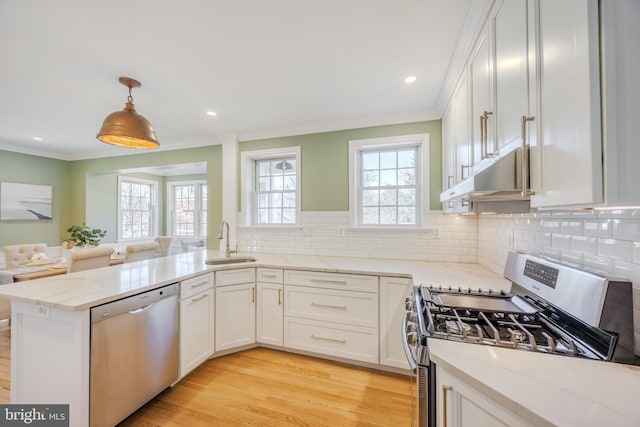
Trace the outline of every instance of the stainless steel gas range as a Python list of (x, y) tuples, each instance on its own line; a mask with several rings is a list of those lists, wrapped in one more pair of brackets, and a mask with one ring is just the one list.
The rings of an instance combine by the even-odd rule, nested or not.
[(418, 418), (420, 427), (436, 426), (435, 399), (435, 367), (429, 356), (429, 339), (445, 339), (480, 345), (490, 345), (519, 350), (545, 353), (551, 356), (579, 357), (596, 360), (633, 364), (640, 364), (634, 352), (632, 285), (629, 281), (611, 279), (533, 256), (512, 251), (508, 255), (504, 276), (513, 283), (510, 291), (484, 289), (431, 287), (422, 285), (414, 288), (413, 296), (407, 299), (403, 326), (403, 336), (407, 358), (417, 377), (418, 385)]

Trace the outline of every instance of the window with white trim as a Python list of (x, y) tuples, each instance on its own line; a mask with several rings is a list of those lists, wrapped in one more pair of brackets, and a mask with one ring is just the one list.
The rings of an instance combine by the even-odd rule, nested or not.
[(207, 185), (205, 181), (188, 181), (186, 182), (171, 182), (167, 185), (168, 189), (168, 203), (169, 207), (168, 212), (169, 235), (176, 237), (206, 237), (207, 233)]
[(156, 235), (157, 219), (156, 199), (157, 195), (157, 182), (125, 177), (119, 177), (118, 191), (119, 195), (118, 218), (118, 237), (119, 241), (133, 240), (151, 238)]
[(422, 217), (428, 206), (428, 171), (424, 170), (428, 162), (428, 135), (409, 135), (409, 136), (349, 141), (350, 169), (350, 211), (353, 225), (357, 227), (422, 227)]
[(241, 167), (242, 217), (244, 225), (253, 226), (294, 226), (299, 224), (300, 202), (300, 147), (289, 147), (288, 148), (263, 150), (243, 152), (241, 156)]

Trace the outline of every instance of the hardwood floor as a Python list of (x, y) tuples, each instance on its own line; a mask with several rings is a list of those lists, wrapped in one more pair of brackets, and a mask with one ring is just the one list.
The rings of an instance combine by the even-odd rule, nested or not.
[(386, 427), (411, 426), (411, 379), (407, 377), (264, 348), (258, 348), (210, 360), (195, 370), (173, 388), (163, 393), (123, 422), (121, 426), (382, 426)]
[[(392, 427), (412, 426), (412, 383), (409, 377), (387, 373), (289, 353), (262, 348), (257, 348), (207, 361), (172, 388), (165, 391), (123, 422), (121, 426), (169, 427), (178, 426), (284, 426), (303, 426), (362, 427), (369, 426)], [(9, 403), (10, 365), (10, 327), (0, 325), (0, 403)]]

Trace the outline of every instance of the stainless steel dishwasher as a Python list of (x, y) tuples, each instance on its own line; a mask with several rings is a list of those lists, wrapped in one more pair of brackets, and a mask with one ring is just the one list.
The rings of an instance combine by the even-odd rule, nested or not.
[(90, 424), (93, 427), (114, 426), (128, 416), (174, 382), (178, 376), (178, 283), (167, 286), (92, 308), (91, 313)]

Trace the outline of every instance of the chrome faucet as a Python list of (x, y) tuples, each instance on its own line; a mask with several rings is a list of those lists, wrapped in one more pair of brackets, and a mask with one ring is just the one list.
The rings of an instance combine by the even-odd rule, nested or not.
[(225, 226), (226, 224), (226, 242), (225, 257), (229, 257), (233, 253), (237, 253), (237, 246), (236, 244), (236, 249), (232, 250), (230, 249), (229, 238), (229, 229), (230, 227), (228, 222), (224, 220), (223, 220), (221, 224), (218, 239), (221, 240), (223, 239), (223, 234)]

